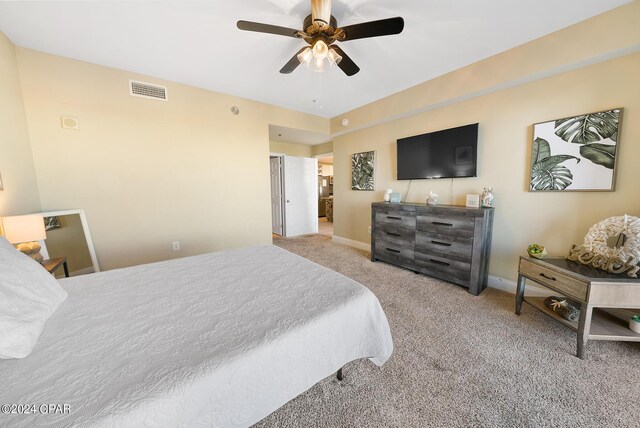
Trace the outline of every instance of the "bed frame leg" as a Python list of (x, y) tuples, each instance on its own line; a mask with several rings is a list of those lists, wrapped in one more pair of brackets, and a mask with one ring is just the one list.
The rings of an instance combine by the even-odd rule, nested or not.
[(337, 372), (336, 376), (338, 381), (342, 381), (343, 379), (343, 368), (340, 368)]

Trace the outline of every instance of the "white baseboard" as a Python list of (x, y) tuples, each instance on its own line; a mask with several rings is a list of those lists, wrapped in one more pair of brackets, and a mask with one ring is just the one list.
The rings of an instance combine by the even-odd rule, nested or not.
[[(501, 290), (515, 295), (517, 286), (515, 282), (507, 279), (495, 276), (489, 275), (488, 277), (487, 286), (493, 288)], [(536, 285), (527, 284), (525, 290), (525, 295), (537, 297), (544, 297), (554, 294), (549, 290), (535, 286)]]
[[(491, 275), (488, 276), (487, 286), (493, 288), (507, 292), (515, 295), (517, 286), (515, 282), (507, 279)], [(360, 250), (369, 251), (371, 250), (371, 245), (363, 242), (353, 240), (339, 236), (333, 235), (332, 240), (337, 243), (349, 246)], [(553, 294), (551, 291), (531, 284), (530, 283), (526, 285), (525, 292), (526, 295), (537, 297), (545, 297)]]
[(333, 235), (332, 240), (334, 242), (352, 247), (358, 249), (366, 251), (370, 251), (371, 249), (371, 245), (367, 243), (362, 242), (353, 240), (335, 235)]

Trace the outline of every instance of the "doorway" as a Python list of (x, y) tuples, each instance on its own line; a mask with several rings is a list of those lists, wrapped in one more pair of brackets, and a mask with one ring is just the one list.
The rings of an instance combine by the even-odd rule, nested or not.
[(327, 153), (314, 156), (318, 161), (318, 188), (319, 192), (318, 201), (318, 233), (322, 235), (332, 237), (333, 235), (333, 208), (334, 204), (333, 197), (333, 181), (334, 175), (333, 168), (333, 153)]
[(271, 195), (272, 217), (272, 233), (287, 237), (318, 233), (318, 215), (317, 160), (313, 158), (290, 156), (270, 156)]

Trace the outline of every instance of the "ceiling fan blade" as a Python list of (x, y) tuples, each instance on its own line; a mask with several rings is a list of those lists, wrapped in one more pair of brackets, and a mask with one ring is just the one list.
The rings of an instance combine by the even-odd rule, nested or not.
[(329, 47), (342, 57), (341, 61), (337, 65), (347, 76), (351, 76), (359, 72), (361, 70), (346, 53), (338, 46), (333, 45)]
[(342, 41), (348, 41), (358, 39), (397, 34), (401, 33), (404, 28), (404, 19), (399, 17), (367, 22), (348, 26), (338, 29), (338, 32), (343, 32), (335, 40)]
[(293, 72), (300, 64), (300, 62), (298, 59), (298, 55), (302, 53), (308, 47), (304, 47), (298, 51), (283, 67), (280, 71), (280, 73), (285, 74), (289, 74)]
[(273, 25), (254, 22), (246, 21), (237, 21), (237, 28), (241, 30), (272, 34), (292, 37), (297, 38), (301, 37), (298, 30)]

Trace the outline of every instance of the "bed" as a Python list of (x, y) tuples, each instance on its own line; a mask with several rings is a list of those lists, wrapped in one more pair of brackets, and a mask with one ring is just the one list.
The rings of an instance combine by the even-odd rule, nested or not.
[(55, 405), (37, 409), (35, 414), (0, 414), (0, 426), (97, 426), (102, 427), (149, 426), (248, 426), (260, 420), (293, 398), (355, 359), (368, 358), (379, 367), (391, 356), (393, 345), (387, 319), (376, 297), (359, 283), (275, 246), (265, 245), (162, 262), (59, 280), (69, 295), (47, 322), (31, 354), (27, 358), (0, 360), (0, 404)]

